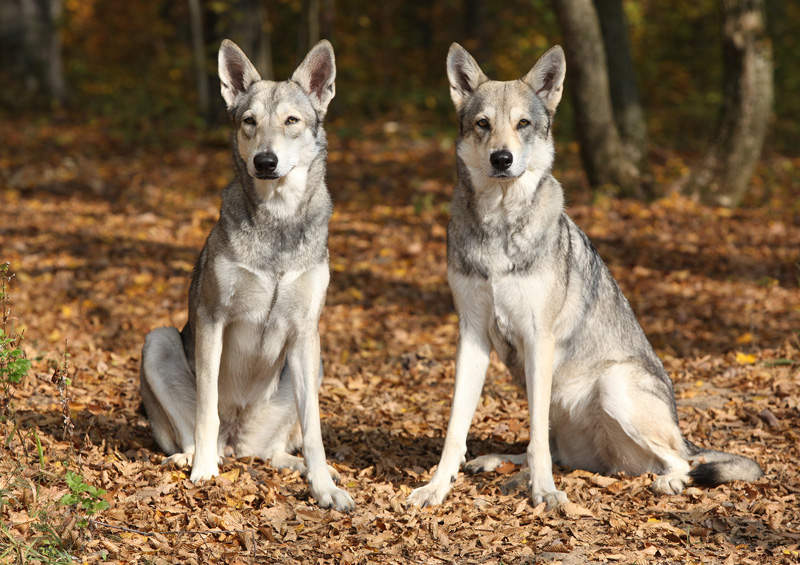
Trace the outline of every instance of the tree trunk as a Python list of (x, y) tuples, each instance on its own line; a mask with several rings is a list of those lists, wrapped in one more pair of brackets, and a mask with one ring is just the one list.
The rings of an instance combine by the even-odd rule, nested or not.
[(30, 92), (44, 92), (53, 103), (62, 104), (66, 97), (66, 84), (63, 66), (61, 32), (62, 0), (21, 0), (20, 5), (23, 22), (23, 34), (24, 68), (26, 76), (26, 86)]
[(273, 77), (271, 42), (271, 31), (267, 8), (264, 0), (237, 0), (235, 5), (234, 18), (230, 25), (230, 36), (233, 41), (238, 44), (251, 60), (262, 77), (266, 79)]
[(61, 0), (48, 0), (47, 5), (46, 25), (47, 29), (47, 47), (46, 60), (48, 89), (52, 100), (61, 105), (66, 101), (66, 84), (64, 72), (62, 52), (61, 19), (63, 15), (63, 9)]
[(247, 54), (248, 58), (253, 57), (257, 49), (258, 38), (261, 32), (261, 22), (252, 15), (258, 11), (258, 0), (236, 0), (232, 13), (232, 19), (230, 23), (230, 38)]
[(191, 29), (195, 74), (198, 97), (198, 109), (202, 116), (206, 118), (210, 117), (210, 98), (204, 35), (202, 11), (200, 0), (189, 0), (189, 5)]
[(22, 67), (24, 71), (26, 89), (31, 93), (36, 93), (40, 91), (41, 87), (41, 83), (40, 79), (41, 73), (39, 57), (37, 47), (40, 43), (40, 31), (38, 23), (39, 19), (37, 15), (37, 5), (35, 0), (21, 0), (20, 4), (23, 26), (22, 45), (23, 60)]
[(308, 28), (308, 44), (307, 46), (309, 49), (320, 40), (320, 0), (307, 0), (308, 6), (307, 18)]
[(621, 0), (594, 0), (601, 28), (608, 69), (611, 100), (616, 124), (625, 149), (633, 162), (641, 166), (646, 153), (647, 129), (638, 89), (634, 64), (632, 59), (628, 37), (628, 27)]
[(763, 0), (722, 0), (723, 28), (723, 103), (714, 141), (709, 151), (693, 173), (688, 185), (688, 192), (700, 196), (705, 203), (728, 206), (738, 205), (745, 194), (762, 149), (773, 102), (773, 68), (771, 44), (766, 32), (764, 5)]
[(582, 161), (590, 182), (593, 186), (612, 185), (618, 186), (623, 196), (643, 197), (639, 170), (635, 161), (626, 153), (614, 120), (604, 48), (597, 14), (591, 0), (554, 0), (554, 5), (564, 36), (568, 75), (566, 88), (571, 92), (576, 119), (577, 135), (580, 141)]
[(486, 3), (479, 0), (462, 0), (463, 24), (463, 43), (478, 61), (486, 60), (488, 57), (486, 53), (487, 45), (487, 33), (490, 33), (489, 27), (486, 20)]
[(310, 48), (320, 39), (320, 0), (303, 0), (302, 5), (302, 19), (305, 24), (298, 26), (298, 44), (299, 58), (302, 59)]
[(334, 35), (336, 16), (336, 9), (335, 0), (322, 0), (322, 10), (320, 22), (320, 29), (321, 37), (333, 41), (334, 39)]
[(261, 33), (258, 39), (258, 47), (255, 56), (254, 63), (264, 80), (274, 80), (274, 75), (272, 49), (272, 29), (268, 11), (263, 1), (259, 2), (256, 15), (261, 25)]

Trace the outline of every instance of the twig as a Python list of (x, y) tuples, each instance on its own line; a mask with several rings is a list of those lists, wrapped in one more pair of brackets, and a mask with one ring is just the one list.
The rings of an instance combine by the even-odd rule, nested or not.
[(15, 421), (15, 431), (20, 442), (25, 456), (25, 458), (26, 464), (29, 457), (29, 454), (20, 430), (17, 426)]
[(70, 383), (68, 375), (68, 340), (65, 340), (64, 352), (62, 365), (56, 365), (51, 380), (58, 388), (62, 412), (63, 425), (62, 436), (62, 440), (71, 440), (74, 429), (74, 423), (72, 422), (69, 404), (70, 398), (68, 388)]

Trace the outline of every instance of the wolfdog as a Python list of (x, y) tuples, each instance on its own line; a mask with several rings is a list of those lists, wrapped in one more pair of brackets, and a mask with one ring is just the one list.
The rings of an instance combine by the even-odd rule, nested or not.
[[(313, 47), (287, 82), (263, 81), (252, 63), (233, 41), (223, 40), (218, 55), (221, 92), (234, 125), (233, 146), (236, 179), (223, 191), (220, 216), (197, 260), (189, 290), (188, 321), (180, 333), (175, 327), (154, 329), (147, 335), (142, 353), (141, 394), (156, 442), (168, 454), (165, 463), (191, 467), (190, 479), (196, 483), (217, 475), (219, 458), (229, 450), (238, 457), (256, 456), (277, 467), (298, 470), (308, 477), (311, 493), (320, 505), (348, 511), (355, 505), (348, 493), (336, 487), (326, 462), (320, 426), (318, 391), (322, 376), (318, 323), (329, 280), (328, 223), (333, 207), (325, 184), (326, 136), (321, 123), (335, 91), (335, 57), (330, 43), (324, 40)], [(303, 459), (290, 453), (302, 446)]]
[(743, 457), (700, 448), (683, 438), (679, 428), (672, 384), (618, 286), (589, 239), (564, 212), (563, 189), (551, 174), (554, 152), (551, 121), (562, 95), (566, 66), (562, 47), (552, 47), (521, 80), (502, 82), (489, 80), (469, 53), (458, 44), (452, 44), (446, 61), (451, 96), (459, 116), (460, 133), (457, 144), (457, 175), (447, 239), (448, 280), (459, 317), (459, 335), (453, 403), (441, 459), (430, 483), (411, 492), (408, 502), (423, 506), (441, 503), (465, 458), (467, 433), (481, 392), (492, 346), (528, 394), (530, 437), (526, 455), (484, 455), (465, 464), (468, 471), (488, 471), (507, 461), (526, 465), (533, 502), (555, 507), (567, 501), (566, 494), (555, 487), (551, 463), (603, 473), (657, 473), (652, 489), (664, 493), (680, 493), (687, 483), (711, 485), (736, 479), (755, 480), (763, 474), (756, 462)]

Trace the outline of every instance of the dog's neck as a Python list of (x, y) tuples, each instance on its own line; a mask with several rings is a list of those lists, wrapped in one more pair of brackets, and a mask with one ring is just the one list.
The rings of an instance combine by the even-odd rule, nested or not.
[(546, 199), (539, 193), (544, 182), (552, 178), (549, 169), (531, 168), (514, 180), (496, 180), (486, 178), (484, 172), (470, 167), (459, 159), (458, 173), (461, 190), (468, 203), (468, 207), (478, 224), (488, 227), (514, 224), (522, 216), (535, 215), (538, 222), (546, 222), (552, 208), (560, 210), (563, 205), (563, 195), (553, 195), (549, 190)]
[(476, 274), (486, 279), (497, 276), (530, 271), (545, 253), (549, 253), (560, 231), (554, 228), (563, 214), (563, 190), (548, 171), (540, 169), (527, 171), (517, 179), (498, 185), (497, 181), (486, 179), (478, 170), (472, 173), (479, 179), (483, 178), (483, 184), (477, 186), (463, 162), (459, 159), (458, 179), (451, 208), (452, 212), (448, 232), (448, 267), (465, 274)]
[[(512, 180), (491, 180), (487, 182), (478, 183), (472, 182), (475, 190), (475, 205), (477, 214), (483, 222), (491, 223), (501, 218), (512, 218), (519, 211), (530, 204), (545, 172), (540, 170), (527, 170), (519, 177)], [(470, 170), (471, 178), (475, 178), (474, 172)]]
[(306, 198), (309, 168), (297, 166), (286, 175), (278, 179), (251, 179), (253, 191), (259, 206), (272, 216), (278, 219), (284, 219), (297, 216), (299, 210)]

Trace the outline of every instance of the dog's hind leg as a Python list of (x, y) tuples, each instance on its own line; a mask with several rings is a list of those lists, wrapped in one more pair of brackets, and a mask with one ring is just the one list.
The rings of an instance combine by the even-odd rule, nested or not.
[(237, 457), (256, 457), (270, 462), (275, 468), (286, 468), (306, 473), (306, 468), (302, 458), (291, 454), (289, 440), (298, 420), (293, 395), (291, 378), (288, 372), (288, 368), (285, 364), (279, 376), (279, 382), (271, 394), (262, 400), (249, 405), (241, 415), (239, 427), (234, 448)]
[(140, 380), (140, 386), (143, 402), (155, 440), (168, 456), (164, 462), (182, 466), (191, 466), (194, 452), (194, 428), (196, 397), (195, 380), (187, 361), (179, 332), (173, 327), (155, 329), (148, 334), (143, 347)]
[(176, 433), (166, 413), (162, 407), (144, 376), (140, 374), (140, 392), (145, 412), (150, 424), (152, 434), (156, 443), (165, 453), (169, 454), (181, 451), (176, 439)]
[(515, 465), (521, 465), (526, 463), (526, 453), (518, 454), (505, 454), (493, 453), (474, 458), (465, 464), (465, 470), (471, 473), (491, 472), (505, 463), (511, 463)]
[[(293, 394), (291, 375), (287, 363), (281, 372), (278, 387), (272, 395), (262, 402), (253, 405), (242, 415), (240, 427), (235, 447), (236, 457), (254, 456), (269, 462), (272, 467), (299, 471), (303, 476), (308, 472), (304, 458), (293, 454), (294, 451), (302, 447), (302, 435)], [(327, 466), (335, 482), (339, 482), (339, 475), (336, 470)], [(320, 375), (322, 370), (320, 363)]]
[(679, 494), (690, 480), (689, 475), (690, 466), (684, 441), (677, 423), (670, 383), (649, 372), (644, 368), (632, 363), (623, 363), (612, 366), (597, 382), (597, 399), (603, 415), (598, 423), (596, 441), (597, 452), (602, 454), (608, 469), (625, 471), (632, 474), (654, 472), (659, 475), (651, 486), (655, 492), (670, 494)]
[(524, 467), (512, 475), (500, 485), (500, 489), (503, 494), (510, 494), (530, 484), (530, 471), (527, 465), (527, 456), (525, 453), (519, 454), (502, 454), (495, 453), (477, 457), (471, 460), (465, 464), (465, 470), (471, 473), (489, 472), (494, 470), (506, 463), (511, 463), (515, 465), (521, 465)]

